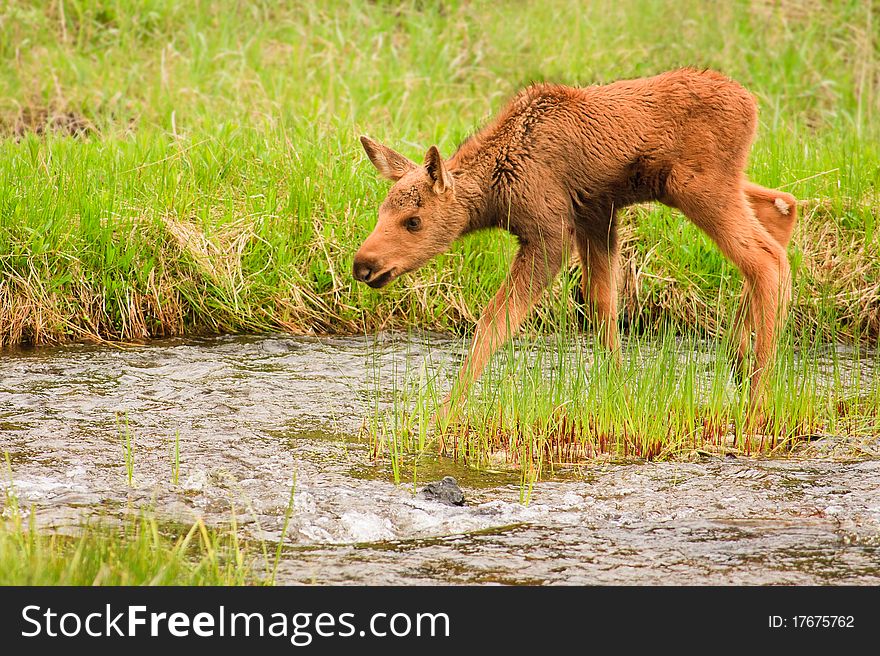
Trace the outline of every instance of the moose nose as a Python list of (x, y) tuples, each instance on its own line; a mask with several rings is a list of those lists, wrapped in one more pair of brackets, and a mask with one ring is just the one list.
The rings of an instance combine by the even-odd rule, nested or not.
[(353, 267), (353, 274), (356, 279), (368, 283), (373, 276), (378, 267), (372, 262), (365, 260), (355, 260)]

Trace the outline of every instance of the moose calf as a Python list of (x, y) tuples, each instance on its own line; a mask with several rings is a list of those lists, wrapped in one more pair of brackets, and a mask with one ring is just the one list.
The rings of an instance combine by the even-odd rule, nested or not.
[[(768, 370), (774, 358), (776, 336), (787, 311), (791, 285), (786, 249), (796, 220), (797, 208), (794, 196), (749, 182), (743, 173), (757, 124), (756, 102), (744, 88), (717, 72), (682, 69), (651, 77), (582, 88), (536, 83), (517, 94), (494, 121), (464, 142), (449, 160), (444, 161), (435, 145), (428, 149), (423, 166), (366, 137), (360, 138), (367, 155), (381, 175), (395, 182), (379, 209), (377, 225), (354, 256), (353, 277), (377, 289), (403, 274), (418, 268), (467, 233), (491, 227), (506, 229), (518, 238), (519, 248), (506, 281), (480, 317), (469, 353), (460, 371), (460, 391), (477, 379), (492, 354), (520, 325), (557, 272), (573, 240), (582, 264), (584, 298), (590, 302), (608, 348), (618, 349), (617, 316), (618, 245), (617, 210), (637, 202), (657, 201), (678, 209), (710, 237), (743, 274), (744, 286), (735, 324), (741, 369), (755, 332), (754, 357), (749, 374), (752, 413), (759, 412)], [(442, 412), (450, 410), (448, 397)]]

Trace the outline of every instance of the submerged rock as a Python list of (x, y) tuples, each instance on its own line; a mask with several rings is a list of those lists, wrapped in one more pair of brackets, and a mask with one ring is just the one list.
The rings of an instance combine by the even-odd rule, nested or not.
[(440, 481), (435, 481), (427, 484), (420, 492), (420, 496), (425, 499), (439, 502), (448, 505), (459, 506), (464, 505), (464, 495), (455, 478), (447, 476)]

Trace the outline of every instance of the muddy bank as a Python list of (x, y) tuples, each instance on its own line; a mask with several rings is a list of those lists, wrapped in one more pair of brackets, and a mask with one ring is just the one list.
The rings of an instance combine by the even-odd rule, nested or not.
[[(462, 486), (467, 505), (450, 506), (415, 495), (412, 484), (394, 486), (386, 463), (373, 463), (367, 443), (356, 438), (363, 417), (391, 400), (391, 392), (376, 385), (377, 378), (430, 356), (431, 362), (454, 364), (463, 352), (460, 341), (422, 335), (410, 338), (392, 335), (378, 338), (316, 339), (279, 336), (160, 341), (137, 347), (71, 347), (3, 352), (0, 358), (0, 449), (9, 455), (12, 471), (4, 476), (24, 505), (34, 508), (41, 523), (63, 531), (90, 515), (114, 516), (129, 509), (151, 505), (162, 519), (189, 521), (197, 515), (214, 524), (228, 521), (233, 512), (249, 536), (278, 540), (294, 479), (295, 501), (279, 572), (280, 582), (391, 583), (880, 583), (880, 461), (798, 457), (780, 460), (708, 458), (705, 462), (585, 466), (561, 479), (535, 484), (529, 505), (522, 505), (517, 475), (479, 473), (441, 459), (420, 471), (420, 484), (452, 474)], [(134, 445), (129, 486), (124, 447), (126, 433)], [(175, 440), (180, 450), (178, 484), (173, 484)]]

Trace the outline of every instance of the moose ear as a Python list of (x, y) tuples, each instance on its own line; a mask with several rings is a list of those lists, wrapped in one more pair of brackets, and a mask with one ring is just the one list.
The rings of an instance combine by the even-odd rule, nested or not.
[(436, 146), (431, 146), (426, 154), (425, 161), (425, 166), (429, 176), (432, 180), (435, 193), (440, 194), (453, 188), (453, 178), (445, 165), (439, 152)]
[(404, 156), (391, 149), (372, 140), (365, 136), (361, 136), (360, 140), (365, 151), (370, 160), (382, 176), (393, 181), (397, 181), (404, 175), (411, 170), (417, 167), (416, 164)]

